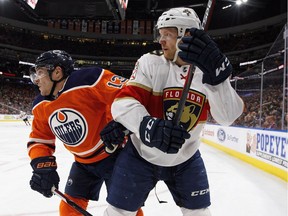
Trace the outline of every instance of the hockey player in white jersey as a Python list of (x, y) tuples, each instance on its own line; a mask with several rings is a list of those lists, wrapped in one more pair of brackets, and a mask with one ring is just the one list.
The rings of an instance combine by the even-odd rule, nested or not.
[(28, 119), (28, 116), (26, 112), (22, 111), (21, 110), (18, 118), (22, 119), (24, 123), (28, 126), (30, 126), (31, 125)]
[[(199, 149), (201, 131), (210, 113), (219, 124), (230, 125), (240, 116), (243, 110), (243, 102), (231, 86), (229, 80), (232, 70), (230, 62), (213, 41), (200, 27), (200, 21), (196, 13), (191, 8), (173, 8), (163, 13), (158, 19), (156, 28), (159, 32), (158, 40), (162, 48), (162, 53), (153, 52), (143, 55), (136, 63), (134, 70), (126, 87), (121, 90), (112, 104), (112, 114), (115, 121), (108, 124), (106, 128), (101, 132), (101, 137), (107, 147), (113, 149), (113, 144), (123, 136), (121, 124), (131, 132), (128, 142), (118, 158), (114, 170), (107, 200), (109, 204), (103, 215), (107, 216), (130, 216), (135, 215), (137, 211), (145, 201), (149, 193), (159, 180), (163, 180), (171, 193), (175, 202), (181, 209), (184, 216), (210, 216), (210, 192), (206, 170)], [(192, 63), (196, 68), (182, 116), (180, 120), (180, 125), (175, 125), (172, 120), (175, 115), (187, 73)]]

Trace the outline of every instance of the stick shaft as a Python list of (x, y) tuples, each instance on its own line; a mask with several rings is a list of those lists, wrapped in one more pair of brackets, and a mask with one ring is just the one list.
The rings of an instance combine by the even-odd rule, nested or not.
[[(195, 66), (191, 65), (189, 68), (188, 74), (186, 79), (184, 85), (180, 99), (178, 105), (178, 109), (177, 107), (176, 113), (173, 119), (173, 123), (177, 125), (179, 125), (181, 120), (182, 115), (185, 105), (188, 93), (189, 92), (195, 70), (196, 69)], [(212, 14), (215, 3), (215, 0), (209, 0), (207, 4), (206, 10), (203, 19), (202, 24), (202, 28), (205, 30), (207, 30)]]
[(215, 0), (209, 0), (207, 4), (204, 16), (202, 22), (202, 26), (205, 31), (207, 31), (209, 25), (211, 20), (212, 14), (214, 8), (215, 2)]
[(56, 188), (54, 187), (52, 187), (52, 192), (59, 197), (65, 202), (79, 212), (85, 216), (94, 216), (88, 212), (84, 209), (71, 200)]
[(191, 65), (190, 65), (187, 76), (182, 92), (181, 97), (179, 101), (177, 110), (176, 111), (175, 117), (173, 118), (173, 122), (175, 125), (179, 125), (180, 123), (181, 117), (185, 106), (186, 100), (191, 84), (194, 72), (195, 72), (195, 66)]

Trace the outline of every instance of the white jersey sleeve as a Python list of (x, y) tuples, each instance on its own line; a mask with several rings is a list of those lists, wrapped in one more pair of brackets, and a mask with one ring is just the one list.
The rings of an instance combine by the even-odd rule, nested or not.
[(192, 157), (198, 149), (200, 144), (200, 134), (208, 117), (208, 112), (210, 112), (215, 120), (221, 124), (228, 125), (232, 123), (240, 116), (243, 110), (243, 102), (232, 87), (228, 79), (224, 82), (216, 86), (212, 86), (202, 83), (203, 72), (197, 67), (191, 84), (183, 114), (181, 118), (181, 123), (189, 132), (191, 136), (184, 144), (177, 154), (167, 154), (156, 148), (147, 146), (141, 141), (139, 131), (141, 122), (144, 116), (150, 115), (151, 116), (168, 120), (172, 119), (176, 112), (183, 87), (190, 65), (179, 66), (172, 62), (166, 60), (162, 55), (144, 54), (138, 61), (126, 87), (122, 89), (120, 93), (113, 103), (111, 111), (114, 119), (133, 132), (130, 136), (134, 146), (138, 152), (143, 158), (152, 163), (161, 166), (173, 166), (182, 163)]

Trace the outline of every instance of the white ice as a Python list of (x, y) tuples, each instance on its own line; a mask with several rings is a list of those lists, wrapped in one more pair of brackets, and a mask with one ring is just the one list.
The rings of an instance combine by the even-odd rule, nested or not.
[[(287, 198), (288, 194), (287, 183), (281, 179), (256, 168), (242, 161), (204, 144), (202, 144), (201, 149), (202, 155), (206, 164), (210, 185), (212, 205), (210, 209), (213, 216), (287, 216), (288, 212), (287, 208), (288, 202)], [(30, 159), (28, 158), (26, 150), (26, 144), (30, 128), (22, 122), (6, 123), (1, 122), (0, 125), (0, 189), (0, 216), (54, 216), (58, 215), (58, 205), (60, 201), (59, 197), (46, 198), (34, 191), (30, 189), (29, 182), (31, 175)], [(153, 189), (150, 194), (143, 208), (145, 216), (178, 216), (182, 215), (179, 209), (174, 203), (166, 187), (162, 182), (158, 182), (156, 189), (159, 199), (168, 203), (159, 204)], [(57, 142), (56, 154), (58, 165), (58, 172), (61, 178), (59, 191), (64, 191), (64, 187), (70, 167), (73, 160), (72, 155), (65, 150), (61, 143)], [(98, 202), (91, 201), (87, 210), (92, 214), (96, 216), (101, 216), (106, 206), (105, 198), (107, 194), (103, 186)]]

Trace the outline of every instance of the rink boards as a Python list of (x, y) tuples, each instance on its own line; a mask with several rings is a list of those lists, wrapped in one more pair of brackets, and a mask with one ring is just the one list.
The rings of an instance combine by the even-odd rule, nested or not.
[[(6, 115), (0, 114), (0, 122), (4, 122), (17, 121), (22, 121), (22, 119), (18, 117), (20, 116), (18, 115)], [(28, 115), (28, 120), (31, 121), (32, 121), (33, 117), (33, 115)]]
[(287, 173), (287, 155), (288, 135), (287, 131), (278, 131), (265, 129), (255, 129), (240, 127), (227, 127), (218, 125), (210, 124), (206, 124), (203, 130), (202, 129), (201, 141), (223, 151), (253, 165), (282, 179), (288, 182)]

